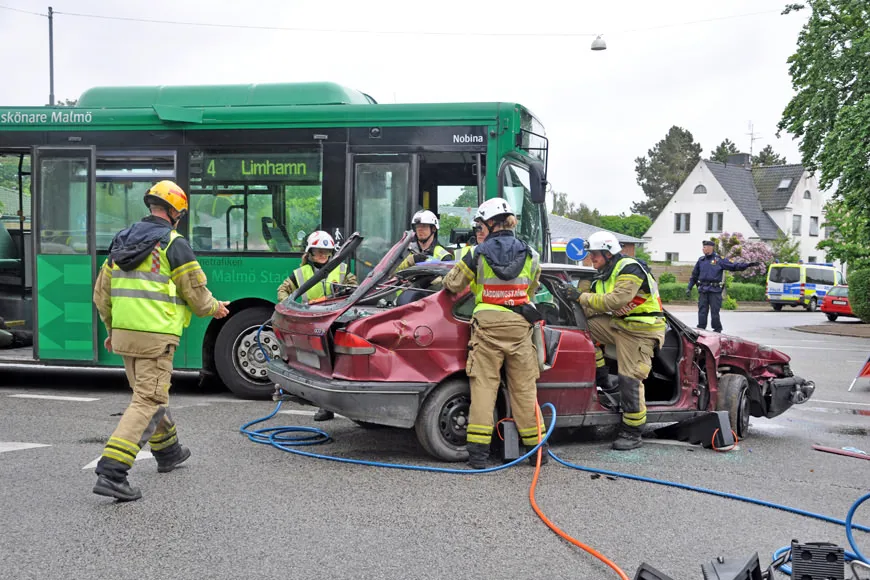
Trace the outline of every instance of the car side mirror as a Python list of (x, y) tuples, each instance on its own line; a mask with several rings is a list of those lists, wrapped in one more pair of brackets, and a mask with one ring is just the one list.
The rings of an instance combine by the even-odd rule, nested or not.
[(547, 181), (543, 166), (539, 163), (532, 163), (529, 168), (530, 190), (530, 196), (533, 203), (538, 204), (543, 204), (546, 200), (546, 189)]

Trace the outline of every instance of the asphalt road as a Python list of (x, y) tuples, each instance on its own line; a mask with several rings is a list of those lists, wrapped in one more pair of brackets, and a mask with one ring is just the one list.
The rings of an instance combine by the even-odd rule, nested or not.
[[(122, 378), (44, 373), (0, 377), (0, 514), (0, 578), (160, 578), (531, 578), (617, 578), (603, 564), (554, 535), (531, 510), (528, 495), (533, 469), (525, 465), (486, 475), (439, 474), (353, 465), (302, 457), (251, 442), (238, 432), (241, 424), (272, 412), (274, 403), (242, 401), (222, 392), (198, 390), (195, 381), (177, 380), (172, 403), (181, 439), (194, 453), (186, 465), (169, 474), (157, 474), (154, 459), (141, 453), (130, 480), (143, 489), (144, 499), (124, 505), (92, 494), (94, 463), (130, 397)], [(849, 394), (846, 389), (870, 351), (870, 341), (792, 332), (787, 327), (825, 320), (821, 313), (722, 313), (725, 332), (768, 343), (792, 355), (794, 371), (816, 381), (817, 390), (812, 400), (773, 420), (753, 420), (750, 437), (732, 452), (720, 453), (675, 442), (648, 442), (641, 450), (614, 453), (606, 440), (580, 440), (563, 432), (552, 447), (559, 456), (574, 463), (746, 495), (844, 519), (851, 503), (868, 490), (869, 461), (812, 451), (811, 444), (870, 450), (870, 384), (861, 381)], [(631, 579), (642, 561), (678, 579), (701, 578), (700, 565), (719, 556), (741, 558), (757, 552), (765, 564), (775, 550), (794, 539), (847, 544), (843, 528), (779, 511), (683, 490), (624, 479), (598, 478), (551, 462), (543, 469), (535, 497), (544, 513), (563, 530), (614, 560)], [(408, 431), (366, 430), (343, 418), (315, 425), (310, 407), (287, 405), (269, 425), (319, 426), (329, 430), (335, 441), (305, 450), (378, 461), (433, 465)], [(860, 550), (870, 554), (870, 534), (856, 534)], [(870, 509), (864, 508), (857, 519), (870, 526)], [(681, 319), (694, 323), (693, 313), (679, 313)]]

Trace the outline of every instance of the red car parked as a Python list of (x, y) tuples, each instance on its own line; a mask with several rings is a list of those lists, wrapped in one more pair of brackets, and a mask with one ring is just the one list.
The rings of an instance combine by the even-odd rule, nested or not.
[[(312, 304), (300, 304), (293, 301), (343, 260), (350, 258), (362, 239), (357, 233), (348, 238), (341, 250), (319, 273), (276, 307), (271, 324), (279, 345), (279, 356), (269, 362), (268, 375), (284, 392), (304, 401), (341, 414), (363, 425), (375, 424), (414, 429), (421, 445), (434, 457), (448, 461), (466, 460), (465, 435), (470, 397), (465, 365), (474, 297), (468, 290), (457, 297), (440, 290), (440, 280), (453, 264), (429, 261), (393, 274), (413, 233), (408, 231), (359, 286), (337, 297)], [(652, 370), (644, 385), (649, 423), (672, 423), (714, 410), (728, 410), (733, 430), (742, 438), (746, 434), (750, 417), (774, 417), (812, 396), (814, 384), (792, 374), (789, 365), (790, 358), (782, 352), (732, 336), (693, 330), (666, 313), (668, 328), (664, 346), (655, 353)], [(616, 424), (621, 416), (601, 406), (596, 395), (594, 349), (581, 307), (562, 298), (564, 285), (593, 277), (595, 270), (581, 266), (545, 263), (536, 303), (548, 327), (561, 332), (552, 368), (543, 371), (538, 382), (539, 403), (551, 402), (557, 410), (557, 427)], [(614, 352), (605, 352), (613, 375), (617, 373)], [(502, 395), (497, 406), (500, 417), (507, 416)]]
[(827, 317), (829, 321), (836, 321), (839, 316), (850, 317), (857, 318), (852, 311), (848, 295), (848, 286), (842, 285), (832, 287), (826, 294), (822, 301), (820, 309)]

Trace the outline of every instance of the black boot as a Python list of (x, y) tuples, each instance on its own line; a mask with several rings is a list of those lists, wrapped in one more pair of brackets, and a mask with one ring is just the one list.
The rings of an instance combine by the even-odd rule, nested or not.
[[(541, 464), (542, 466), (547, 464), (549, 460), (549, 444), (545, 442), (540, 448), (541, 454)], [(532, 467), (537, 465), (537, 452), (536, 452), (528, 458), (529, 463)], [(530, 446), (524, 446), (525, 452), (527, 453), (534, 448), (534, 445)]]
[(334, 417), (334, 412), (326, 410), (320, 407), (315, 414), (313, 420), (318, 422), (332, 420)]
[(173, 471), (179, 465), (185, 461), (190, 457), (191, 453), (189, 449), (177, 443), (164, 450), (158, 451), (152, 450), (152, 454), (157, 462), (157, 471), (160, 473), (165, 473)]
[(120, 501), (132, 501), (142, 498), (141, 489), (130, 486), (127, 480), (127, 473), (130, 467), (119, 461), (104, 456), (100, 458), (95, 471), (99, 479), (93, 489), (93, 493), (104, 496), (116, 498)]
[(631, 427), (623, 424), (617, 437), (612, 444), (612, 448), (615, 450), (623, 451), (635, 449), (642, 446), (641, 429), (638, 427)]
[(469, 454), (468, 461), (468, 465), (473, 469), (483, 469), (487, 467), (487, 462), (489, 455), (489, 445), (478, 443), (467, 443), (466, 448)]
[(612, 410), (618, 410), (621, 401), (619, 389), (618, 385), (612, 385), (610, 381), (609, 368), (606, 366), (596, 368), (596, 383), (599, 402), (603, 407)]

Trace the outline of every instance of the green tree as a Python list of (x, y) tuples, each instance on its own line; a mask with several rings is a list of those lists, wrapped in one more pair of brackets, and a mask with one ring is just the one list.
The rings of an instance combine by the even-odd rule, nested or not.
[(793, 263), (799, 261), (800, 257), (800, 240), (794, 240), (782, 232), (780, 232), (775, 240), (771, 243), (771, 247), (773, 254), (775, 260), (782, 263)]
[(830, 235), (816, 246), (827, 251), (828, 259), (840, 259), (856, 269), (870, 264), (870, 247), (866, 242), (870, 236), (870, 173), (867, 169), (867, 160), (870, 156), (870, 142), (867, 138), (867, 128), (870, 124), (870, 69), (867, 65), (867, 55), (870, 50), (870, 13), (865, 2), (850, 0), (807, 0), (806, 4), (791, 4), (784, 10), (784, 14), (810, 7), (811, 15), (799, 34), (796, 52), (787, 60), (795, 94), (786, 106), (778, 126), (778, 134), (785, 130), (799, 139), (803, 165), (811, 172), (820, 171), (819, 186), (826, 190), (836, 183), (837, 189), (827, 207), (826, 225)]
[(563, 217), (595, 226), (602, 227), (602, 218), (599, 211), (591, 208), (584, 203), (576, 204), (567, 200), (567, 193), (553, 191), (554, 201), (552, 213)]
[(643, 236), (652, 224), (652, 220), (648, 217), (643, 215), (634, 214), (627, 216), (624, 213), (619, 215), (609, 215), (601, 216), (601, 227), (610, 231), (627, 235), (639, 238)]
[(633, 204), (631, 208), (632, 213), (645, 215), (654, 220), (699, 161), (702, 149), (700, 143), (695, 143), (690, 132), (674, 125), (664, 138), (648, 151), (648, 157), (635, 158), (637, 181), (647, 199)]
[(726, 138), (721, 144), (711, 151), (710, 156), (710, 160), (726, 163), (729, 155), (740, 153), (739, 150), (733, 142)]
[(478, 207), (478, 195), (476, 186), (463, 186), (461, 194), (454, 201), (452, 205), (455, 207)]
[(752, 166), (764, 166), (783, 165), (787, 163), (786, 158), (775, 153), (771, 145), (767, 145), (760, 151), (758, 155), (753, 156), (752, 161)]

